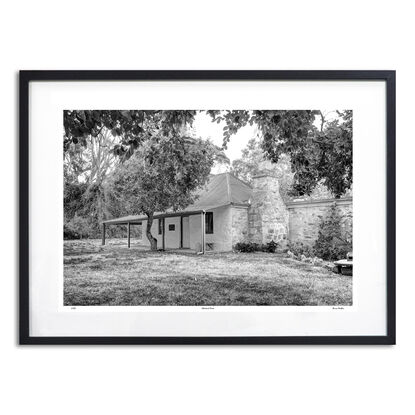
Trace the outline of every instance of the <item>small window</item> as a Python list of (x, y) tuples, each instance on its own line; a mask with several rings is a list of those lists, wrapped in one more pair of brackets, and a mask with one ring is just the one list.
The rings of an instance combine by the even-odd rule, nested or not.
[(158, 222), (158, 234), (161, 235), (163, 234), (163, 220), (165, 219), (159, 219)]
[(175, 224), (169, 224), (168, 229), (170, 231), (175, 231)]
[(213, 212), (206, 212), (205, 217), (205, 222), (206, 234), (213, 234)]

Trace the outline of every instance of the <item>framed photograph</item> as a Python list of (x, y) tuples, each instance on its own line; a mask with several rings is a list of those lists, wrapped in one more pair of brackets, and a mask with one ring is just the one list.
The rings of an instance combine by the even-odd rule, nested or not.
[(20, 71), (20, 344), (395, 344), (395, 71)]

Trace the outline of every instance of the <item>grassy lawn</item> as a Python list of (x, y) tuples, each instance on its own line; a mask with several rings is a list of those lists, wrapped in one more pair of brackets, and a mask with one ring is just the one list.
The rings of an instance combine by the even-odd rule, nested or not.
[(278, 254), (258, 253), (249, 254), (235, 253), (220, 253), (197, 255), (184, 252), (150, 252), (133, 245), (131, 249), (126, 248), (125, 241), (113, 241), (105, 247), (99, 247), (100, 241), (65, 241), (64, 250), (64, 304), (73, 306), (90, 305), (191, 305), (195, 306), (244, 305), (316, 305), (343, 306), (352, 304), (352, 277), (335, 274), (321, 267), (296, 261)]

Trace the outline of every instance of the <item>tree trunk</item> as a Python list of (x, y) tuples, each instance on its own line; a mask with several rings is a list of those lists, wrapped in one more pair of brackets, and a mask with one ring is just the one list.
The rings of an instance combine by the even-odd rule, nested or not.
[(99, 186), (98, 191), (96, 196), (97, 198), (97, 215), (98, 223), (102, 223), (103, 219), (104, 221), (103, 210), (103, 204), (101, 188)]
[(151, 249), (152, 251), (156, 251), (157, 249), (157, 239), (153, 237), (153, 236), (151, 233), (151, 229), (153, 222), (153, 214), (149, 215), (147, 215), (148, 217), (146, 229), (146, 235), (150, 243)]

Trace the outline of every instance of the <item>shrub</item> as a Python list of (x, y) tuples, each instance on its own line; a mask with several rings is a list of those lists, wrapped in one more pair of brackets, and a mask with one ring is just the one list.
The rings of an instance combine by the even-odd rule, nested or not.
[(335, 202), (330, 208), (326, 216), (322, 218), (320, 223), (318, 237), (315, 243), (314, 248), (316, 256), (329, 261), (334, 261), (342, 258), (346, 258), (347, 253), (352, 250), (352, 245), (343, 236), (341, 230), (341, 218)]
[(64, 240), (69, 240), (80, 239), (80, 235), (72, 229), (66, 225), (64, 225)]
[(275, 241), (271, 241), (266, 244), (260, 244), (252, 242), (238, 242), (234, 247), (235, 250), (241, 252), (249, 253), (257, 251), (267, 252), (271, 253), (275, 253), (276, 250), (278, 245)]
[(235, 249), (236, 251), (245, 252), (252, 252), (260, 250), (259, 247), (260, 247), (259, 244), (251, 242), (237, 242), (239, 243), (235, 244)]
[(72, 236), (72, 238), (68, 237), (67, 239), (81, 239), (89, 236), (90, 230), (87, 219), (79, 216), (75, 215), (71, 220), (65, 223), (64, 228), (64, 236), (65, 238), (65, 233)]
[(288, 247), (290, 252), (296, 257), (301, 258), (302, 254), (305, 257), (314, 257), (315, 255), (314, 250), (312, 247), (301, 242), (292, 242), (291, 244), (290, 242)]
[(271, 240), (273, 241), (268, 242), (268, 243), (263, 245), (262, 248), (262, 249), (264, 252), (275, 253), (278, 245), (275, 241)]

